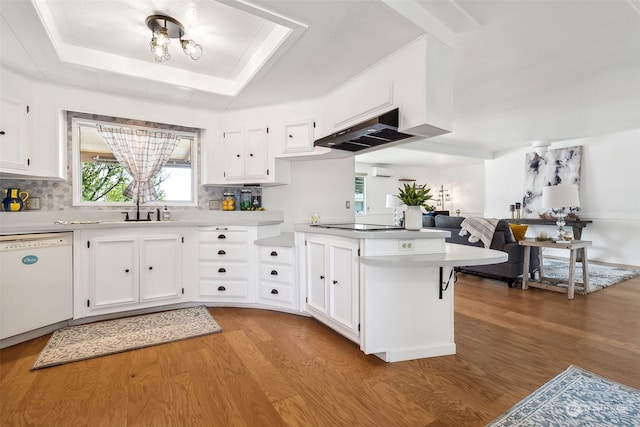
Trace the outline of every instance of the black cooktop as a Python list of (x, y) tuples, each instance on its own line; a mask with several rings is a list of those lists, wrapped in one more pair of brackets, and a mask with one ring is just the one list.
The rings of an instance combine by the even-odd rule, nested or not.
[(312, 226), (322, 228), (335, 229), (339, 229), (355, 231), (380, 231), (399, 230), (403, 230), (404, 228), (400, 226), (386, 225), (371, 224), (349, 223), (340, 223), (338, 224), (312, 224)]

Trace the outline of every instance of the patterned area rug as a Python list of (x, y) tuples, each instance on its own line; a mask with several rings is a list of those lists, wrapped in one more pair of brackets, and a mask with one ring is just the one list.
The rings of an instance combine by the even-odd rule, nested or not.
[[(589, 291), (592, 292), (632, 278), (640, 275), (640, 270), (633, 270), (617, 267), (601, 265), (590, 263), (588, 264), (589, 284)], [(544, 276), (550, 278), (568, 280), (569, 261), (564, 259), (550, 258), (544, 257)], [(582, 282), (582, 263), (576, 263), (575, 276), (576, 281)]]
[(43, 368), (62, 364), (170, 342), (223, 331), (204, 306), (176, 310), (68, 327), (56, 330), (30, 370)]
[(583, 427), (632, 426), (640, 426), (640, 391), (612, 381), (572, 365), (567, 369), (493, 421), (487, 427), (518, 426), (579, 426)]

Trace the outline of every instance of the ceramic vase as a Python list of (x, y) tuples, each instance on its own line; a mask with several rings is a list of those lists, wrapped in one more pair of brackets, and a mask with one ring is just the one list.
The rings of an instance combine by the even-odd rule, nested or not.
[(420, 230), (422, 227), (422, 212), (419, 206), (408, 206), (405, 212), (405, 217), (404, 228), (408, 230)]

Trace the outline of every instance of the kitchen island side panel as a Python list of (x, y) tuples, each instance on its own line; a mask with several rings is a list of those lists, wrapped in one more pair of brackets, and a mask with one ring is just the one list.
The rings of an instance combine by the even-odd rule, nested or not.
[[(426, 267), (418, 264), (413, 266), (392, 267), (384, 266), (361, 265), (361, 288), (362, 326), (361, 349), (367, 354), (375, 354), (387, 362), (455, 354), (454, 329), (453, 277), (447, 289), (442, 294), (442, 300), (439, 296), (439, 267)], [(444, 283), (449, 279), (451, 267), (444, 267), (443, 272)]]

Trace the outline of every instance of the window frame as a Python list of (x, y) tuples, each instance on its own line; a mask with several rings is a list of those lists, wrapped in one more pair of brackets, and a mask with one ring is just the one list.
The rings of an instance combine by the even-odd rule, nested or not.
[(87, 201), (82, 200), (82, 170), (79, 128), (81, 123), (100, 124), (107, 126), (114, 126), (157, 131), (172, 132), (192, 139), (191, 155), (192, 185), (191, 201), (166, 200), (158, 200), (144, 203), (144, 206), (153, 207), (167, 206), (180, 207), (195, 207), (199, 206), (198, 183), (198, 157), (200, 136), (198, 130), (191, 131), (171, 129), (171, 125), (158, 123), (157, 127), (126, 123), (122, 121), (138, 121), (131, 119), (112, 117), (112, 121), (101, 120), (73, 115), (73, 111), (67, 111), (67, 114), (71, 114), (72, 162), (72, 180), (73, 206), (84, 207), (127, 207), (135, 206), (136, 201), (132, 200), (128, 202), (109, 202)]
[[(356, 175), (354, 179), (354, 212), (356, 216), (367, 216), (366, 200), (367, 199), (366, 192), (366, 177), (362, 176)], [(357, 186), (357, 182), (360, 178), (362, 181), (362, 206), (363, 208), (361, 213), (358, 212), (356, 208), (358, 202), (359, 202), (356, 198), (357, 194), (360, 194), (355, 191)]]

